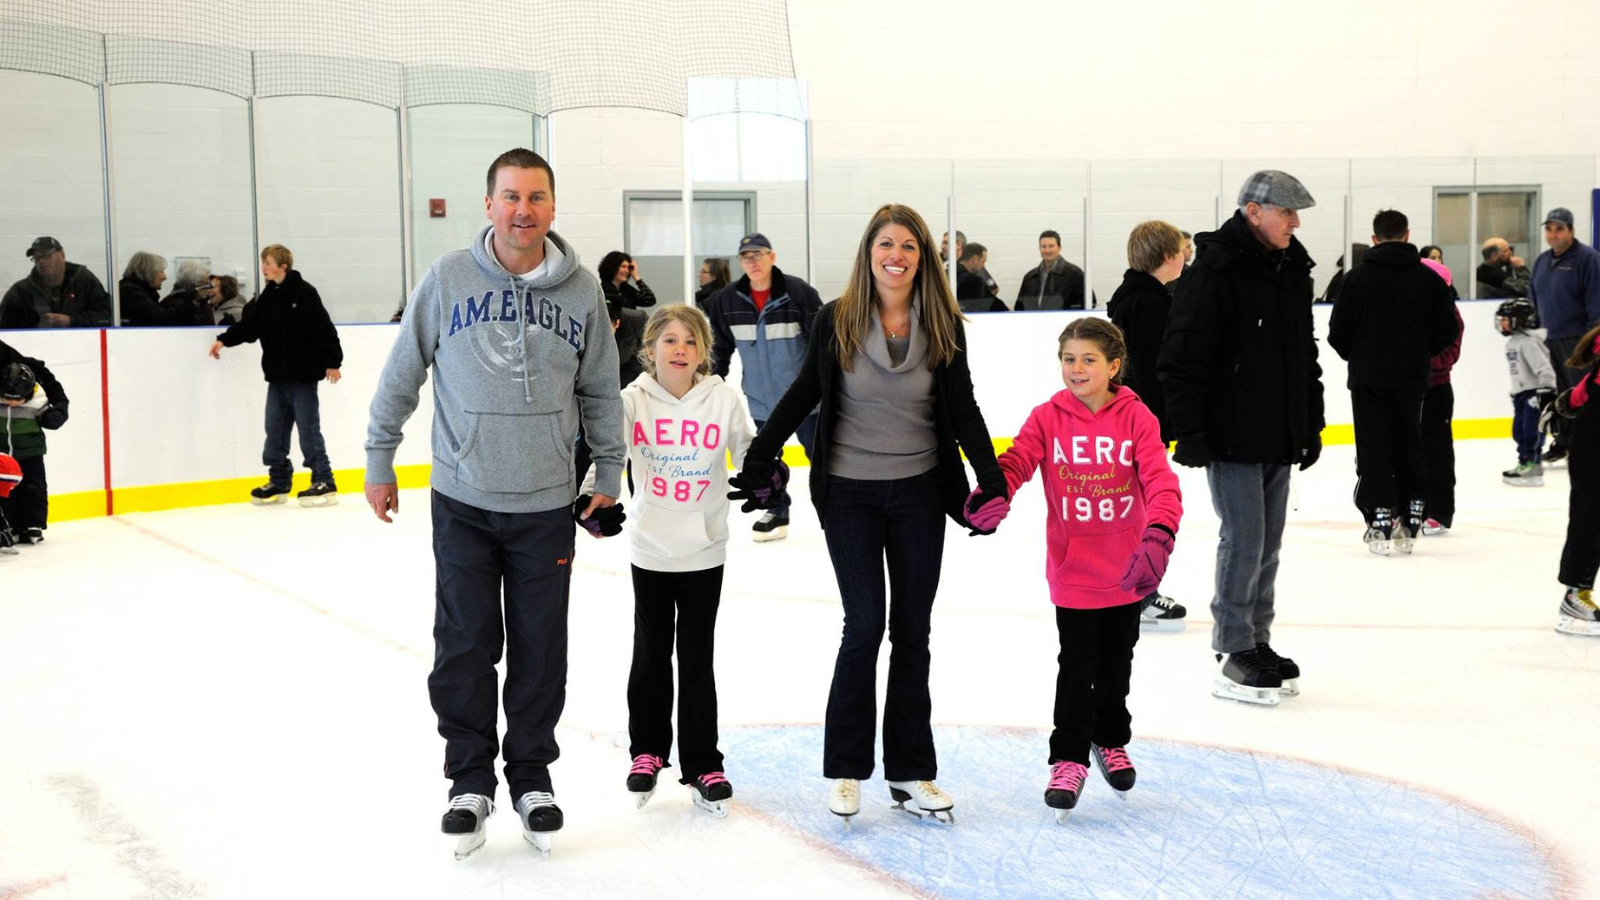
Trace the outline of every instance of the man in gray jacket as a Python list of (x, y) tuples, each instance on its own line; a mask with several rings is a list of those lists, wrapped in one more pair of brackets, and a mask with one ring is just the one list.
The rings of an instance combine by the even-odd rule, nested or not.
[[(548, 853), (548, 833), (562, 827), (548, 768), (559, 753), (554, 733), (565, 699), (568, 601), (576, 515), (591, 532), (615, 533), (621, 509), (615, 506), (625, 457), (617, 353), (599, 283), (550, 226), (555, 214), (553, 170), (541, 156), (519, 147), (498, 157), (488, 171), (487, 213), (491, 223), (469, 247), (440, 256), (413, 292), (371, 405), (365, 494), (376, 515), (386, 523), (399, 506), (394, 456), (430, 368), (433, 376), (432, 489), (433, 547), (436, 563), (435, 663), (429, 678), (430, 697), (446, 742), (445, 774), (453, 782), (442, 830), (459, 837), (458, 858), (480, 846), (497, 787), (493, 766), (497, 748), (496, 664), (506, 649), (504, 772), (525, 836)], [(595, 496), (574, 504), (573, 443), (581, 423), (587, 433), (596, 469)]]

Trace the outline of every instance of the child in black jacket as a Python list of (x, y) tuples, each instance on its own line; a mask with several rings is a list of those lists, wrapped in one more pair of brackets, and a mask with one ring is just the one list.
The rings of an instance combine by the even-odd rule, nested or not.
[(59, 429), (68, 419), (68, 398), (60, 383), (41, 360), (26, 356), (0, 341), (0, 433), (0, 452), (14, 458), (21, 478), (5, 496), (0, 496), (0, 530), (10, 529), (17, 544), (36, 544), (43, 541), (43, 532), (48, 526), (48, 488), (45, 465), (46, 441), (44, 431)]

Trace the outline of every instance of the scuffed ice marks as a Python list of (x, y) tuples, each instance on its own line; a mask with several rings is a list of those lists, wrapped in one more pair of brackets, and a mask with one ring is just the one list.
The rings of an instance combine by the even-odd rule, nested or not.
[(89, 843), (106, 847), (111, 851), (117, 868), (132, 882), (136, 892), (129, 895), (131, 900), (182, 900), (207, 896), (201, 886), (170, 864), (159, 849), (104, 795), (96, 783), (80, 773), (60, 773), (47, 776), (42, 780), (46, 788), (66, 801), (76, 816), (81, 835)]

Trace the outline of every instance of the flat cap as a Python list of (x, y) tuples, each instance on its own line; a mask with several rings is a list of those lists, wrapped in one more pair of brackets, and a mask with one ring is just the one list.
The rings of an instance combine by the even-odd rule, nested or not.
[(1293, 176), (1280, 170), (1259, 170), (1248, 177), (1238, 194), (1238, 206), (1242, 207), (1251, 202), (1276, 206), (1294, 210), (1302, 210), (1315, 206), (1315, 201), (1303, 184)]

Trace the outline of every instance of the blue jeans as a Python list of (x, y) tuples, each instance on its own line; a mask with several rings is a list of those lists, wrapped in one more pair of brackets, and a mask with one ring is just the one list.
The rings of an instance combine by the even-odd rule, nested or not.
[[(796, 432), (809, 461), (811, 459), (818, 413), (813, 412), (802, 421)], [(792, 502), (790, 494), (785, 490), (779, 497), (770, 510), (774, 514), (785, 518), (789, 516)], [(755, 424), (758, 431), (767, 424), (765, 420), (757, 420)]]
[(1291, 466), (1284, 464), (1259, 464), (1212, 461), (1206, 469), (1213, 506), (1221, 521), (1219, 545), (1216, 556), (1215, 593), (1211, 606), (1214, 623), (1212, 647), (1216, 652), (1231, 654), (1251, 649), (1258, 643), (1269, 642), (1271, 625), (1275, 616), (1275, 583), (1286, 516)]
[(1530, 405), (1537, 396), (1536, 390), (1527, 390), (1513, 396), (1513, 434), (1516, 444), (1519, 464), (1528, 463), (1538, 463), (1542, 462), (1543, 435), (1539, 428), (1539, 410), (1537, 405)]
[(333, 483), (334, 479), (320, 427), (320, 413), (316, 382), (269, 383), (265, 415), (266, 438), (263, 453), (263, 463), (268, 467), (271, 484), (288, 486), (292, 481), (293, 469), (289, 456), (291, 428), (298, 429), (304, 467), (311, 470), (312, 480)]
[(883, 721), (884, 776), (890, 781), (931, 780), (937, 775), (937, 765), (932, 733), (929, 686), (931, 613), (940, 577), (945, 529), (941, 480), (937, 469), (906, 479), (867, 481), (831, 476), (825, 503), (825, 537), (839, 587), (845, 622), (825, 716), (824, 777), (868, 779), (874, 771), (877, 662), (886, 627), (892, 645)]

